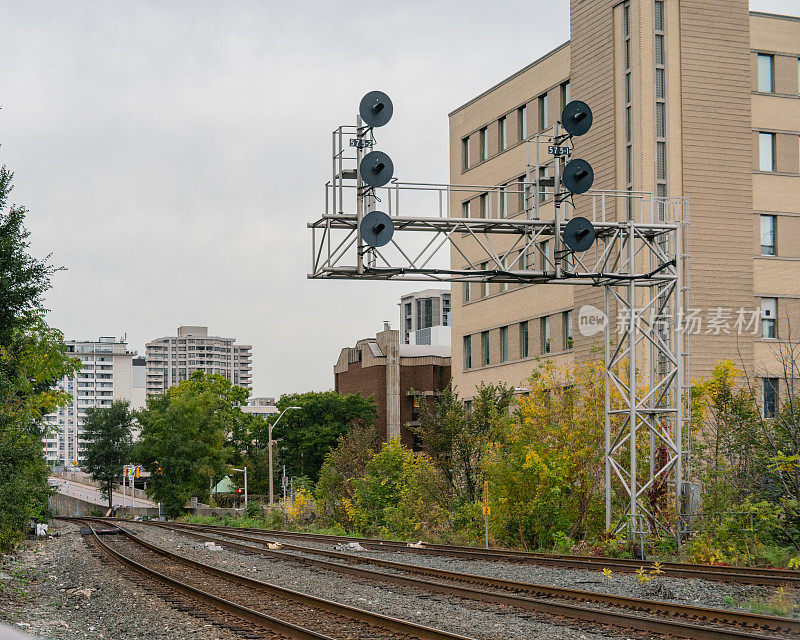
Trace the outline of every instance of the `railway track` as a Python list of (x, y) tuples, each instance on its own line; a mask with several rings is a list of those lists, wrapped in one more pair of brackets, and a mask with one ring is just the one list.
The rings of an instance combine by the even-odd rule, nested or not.
[(142, 540), (121, 528), (118, 535), (101, 537), (95, 528), (91, 528), (92, 543), (105, 554), (130, 569), (169, 588), (266, 631), (267, 638), (291, 638), (301, 640), (396, 640), (400, 639), (441, 640), (470, 640), (474, 639), (338, 603), (295, 591), (219, 569), (173, 553)]
[[(579, 590), (547, 586), (454, 572), (324, 550), (285, 544), (284, 551), (265, 549), (223, 539), (228, 538), (263, 545), (267, 542), (260, 538), (227, 532), (216, 532), (214, 537), (175, 524), (153, 523), (154, 526), (171, 530), (196, 539), (215, 542), (242, 553), (255, 554), (355, 576), (361, 579), (408, 586), (425, 591), (482, 602), (513, 607), (519, 610), (680, 637), (706, 639), (797, 637), (800, 633), (800, 620), (660, 602)], [(401, 573), (388, 573), (294, 554), (287, 551), (324, 556), (341, 561), (375, 565)], [(423, 574), (436, 582), (401, 574)], [(598, 606), (575, 605), (575, 601), (591, 603)], [(762, 631), (775, 632), (782, 635), (764, 635)], [(633, 613), (622, 613), (618, 609), (625, 609)]]
[[(655, 562), (637, 560), (549, 554), (498, 549), (483, 549), (445, 545), (426, 544), (424, 548), (413, 548), (404, 542), (365, 538), (354, 538), (338, 536), (208, 525), (192, 525), (180, 523), (182, 527), (208, 531), (217, 530), (233, 532), (245, 532), (275, 539), (289, 539), (336, 543), (349, 542), (358, 542), (367, 549), (381, 551), (399, 551), (424, 555), (440, 555), (468, 559), (520, 562), (546, 566), (584, 569), (598, 571), (607, 568), (620, 572), (636, 572), (641, 566), (649, 570), (655, 567)], [(800, 587), (800, 571), (753, 567), (694, 565), (683, 563), (665, 562), (658, 565), (664, 574), (671, 577), (690, 578), (754, 585)]]

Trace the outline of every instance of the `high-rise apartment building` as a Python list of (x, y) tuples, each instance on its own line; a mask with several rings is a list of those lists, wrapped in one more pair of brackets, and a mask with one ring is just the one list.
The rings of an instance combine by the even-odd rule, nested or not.
[[(689, 313), (696, 313), (698, 322), (690, 327), (691, 377), (706, 375), (718, 360), (730, 358), (757, 372), (765, 413), (773, 406), (781, 375), (774, 349), (800, 317), (800, 18), (749, 12), (747, 0), (572, 0), (570, 40), (450, 113), (450, 182), (462, 185), (499, 185), (495, 190), (469, 192), (451, 205), (452, 217), (513, 217), (525, 215), (518, 182), (525, 177), (535, 135), (551, 133), (564, 105), (573, 98), (588, 102), (594, 113), (594, 123), (588, 134), (575, 139), (573, 157), (584, 158), (594, 166), (594, 189), (652, 193), (657, 197), (688, 197)], [(480, 381), (502, 381), (516, 386), (530, 374), (536, 358), (554, 358), (564, 363), (585, 356), (600, 341), (577, 331), (577, 314), (585, 304), (602, 308), (602, 289), (549, 284), (531, 285), (473, 283), (453, 285), (453, 379), (466, 398)], [(540, 218), (553, 219), (552, 189), (538, 195)], [(592, 217), (589, 197), (578, 197), (566, 214)], [(552, 177), (552, 157), (540, 146), (540, 177)], [(621, 205), (610, 209), (611, 219), (624, 220), (632, 213)], [(452, 252), (452, 268), (463, 268), (464, 258)], [(531, 256), (522, 256), (516, 268), (524, 269)], [(535, 255), (548, 255), (552, 247), (540, 246)]]
[(79, 439), (82, 432), (86, 411), (89, 407), (109, 407), (114, 400), (125, 400), (131, 403), (132, 408), (137, 409), (144, 405), (144, 376), (138, 376), (134, 369), (143, 367), (138, 364), (134, 367), (135, 360), (143, 363), (141, 358), (136, 358), (136, 352), (128, 349), (125, 338), (118, 340), (114, 337), (101, 337), (95, 341), (66, 341), (69, 355), (80, 360), (83, 366), (73, 375), (64, 378), (57, 387), (71, 395), (71, 402), (54, 413), (44, 417), (49, 430), (44, 439), (45, 457), (50, 464), (71, 467), (76, 461), (79, 465), (83, 458), (83, 446)]
[(208, 374), (218, 374), (223, 376), (235, 385), (250, 388), (252, 384), (252, 372), (251, 345), (236, 344), (236, 339), (208, 335), (208, 328), (204, 326), (180, 326), (177, 331), (177, 335), (155, 339), (146, 344), (146, 352), (147, 394), (161, 394), (170, 387), (190, 378), (195, 371), (203, 371)]
[(450, 290), (427, 289), (422, 291), (415, 292), (402, 296), (400, 305), (401, 313), (402, 340), (404, 344), (431, 345), (450, 345)]

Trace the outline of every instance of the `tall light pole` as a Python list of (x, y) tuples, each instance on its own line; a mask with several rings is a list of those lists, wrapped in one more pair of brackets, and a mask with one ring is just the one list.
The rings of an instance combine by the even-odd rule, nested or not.
[(288, 410), (301, 409), (301, 407), (295, 406), (290, 406), (283, 410), (276, 421), (268, 426), (268, 446), (269, 468), (269, 503), (272, 507), (274, 503), (273, 476), (273, 457), (272, 453), (273, 447), (273, 443), (272, 432), (274, 427)]

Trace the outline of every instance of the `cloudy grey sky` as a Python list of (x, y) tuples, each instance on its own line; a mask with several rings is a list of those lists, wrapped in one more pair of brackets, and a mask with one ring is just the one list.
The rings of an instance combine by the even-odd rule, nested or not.
[[(179, 324), (207, 324), (211, 332), (254, 344), (254, 393), (264, 395), (331, 388), (333, 365), (341, 348), (376, 332), (385, 318), (397, 326), (399, 296), (416, 288), (413, 284), (308, 281), (311, 237), (304, 226), (324, 210), (323, 184), (329, 178), (330, 130), (353, 121), (361, 95), (372, 88), (387, 91), (395, 103), (395, 117), (380, 133), (381, 148), (391, 154), (400, 180), (448, 181), (447, 112), (563, 42), (569, 37), (567, 1), (512, 0), (498, 4), (474, 1), (281, 2), (275, 1), (49, 2), (1, 0), (0, 31), (0, 161), (16, 172), (14, 201), (28, 206), (34, 253), (53, 253), (53, 262), (69, 269), (57, 275), (47, 300), (51, 323), (73, 339), (126, 333), (131, 346), (142, 351), (146, 340), (174, 333)], [(797, 0), (753, 0), (751, 9), (798, 14)]]

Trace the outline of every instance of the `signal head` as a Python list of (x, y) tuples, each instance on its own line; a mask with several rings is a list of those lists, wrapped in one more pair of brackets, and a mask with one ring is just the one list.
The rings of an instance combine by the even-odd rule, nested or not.
[(367, 126), (374, 127), (380, 127), (388, 123), (393, 114), (393, 105), (391, 100), (388, 95), (380, 91), (371, 91), (362, 97), (359, 107), (359, 112), (363, 121)]
[(596, 238), (596, 232), (591, 222), (587, 219), (583, 217), (574, 217), (565, 226), (562, 233), (562, 238), (565, 245), (574, 252), (585, 252), (591, 247)]
[(393, 164), (390, 158), (386, 153), (379, 151), (373, 151), (368, 153), (363, 157), (359, 168), (361, 177), (364, 182), (370, 186), (375, 187), (380, 187), (388, 183), (391, 179), (393, 175)]
[(577, 136), (581, 136), (588, 132), (592, 125), (593, 119), (592, 112), (589, 106), (581, 100), (575, 100), (567, 104), (563, 109), (561, 121), (563, 127), (570, 135)]
[(563, 186), (569, 191), (574, 194), (582, 194), (591, 188), (594, 179), (593, 170), (590, 164), (586, 161), (582, 159), (575, 159), (568, 162), (564, 168), (562, 179)]
[(390, 217), (385, 212), (374, 210), (363, 217), (359, 231), (362, 238), (366, 244), (372, 247), (381, 247), (387, 244), (392, 239), (394, 231), (394, 226)]

